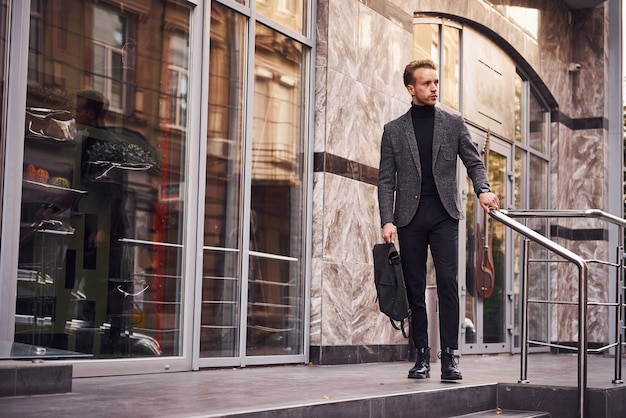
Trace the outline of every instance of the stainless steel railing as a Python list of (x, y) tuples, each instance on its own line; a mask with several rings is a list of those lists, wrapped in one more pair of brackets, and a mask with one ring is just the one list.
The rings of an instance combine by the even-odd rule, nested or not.
[[(587, 301), (587, 305), (615, 307), (615, 342), (609, 344), (603, 347), (588, 351), (600, 352), (615, 347), (615, 357), (614, 376), (612, 383), (619, 384), (623, 383), (622, 376), (622, 356), (624, 343), (622, 328), (624, 306), (624, 228), (626, 228), (626, 220), (598, 209), (588, 209), (586, 210), (527, 210), (509, 211), (503, 210), (502, 213), (511, 217), (524, 218), (596, 218), (617, 226), (618, 236), (616, 249), (615, 262), (594, 259), (590, 260), (585, 260), (588, 264), (593, 263), (615, 267), (616, 271), (615, 290), (615, 301), (606, 303), (595, 301), (591, 302)], [(527, 271), (527, 264), (523, 267)], [(562, 347), (568, 349), (572, 347)]]
[[(576, 265), (579, 272), (579, 280), (578, 328), (579, 339), (578, 362), (578, 397), (579, 401), (578, 410), (579, 417), (584, 417), (585, 397), (587, 382), (587, 327), (586, 323), (587, 301), (587, 288), (588, 270), (587, 263), (584, 259), (533, 230), (507, 216), (505, 211), (490, 210), (489, 215), (503, 224), (542, 246)], [(528, 303), (528, 279), (527, 275), (528, 247), (526, 243), (524, 254), (524, 265), (522, 279), (522, 306), (521, 319), (522, 323), (521, 338), (521, 375), (520, 382), (527, 382), (528, 329), (527, 307)]]

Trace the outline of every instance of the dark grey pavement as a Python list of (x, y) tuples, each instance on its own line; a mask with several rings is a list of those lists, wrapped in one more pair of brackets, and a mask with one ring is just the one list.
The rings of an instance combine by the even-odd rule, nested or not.
[[(520, 355), (466, 355), (459, 360), (464, 379), (457, 383), (444, 383), (439, 380), (439, 363), (434, 363), (432, 377), (425, 380), (412, 380), (405, 377), (412, 363), (402, 362), (320, 366), (297, 365), (232, 369), (204, 369), (200, 371), (108, 377), (75, 378), (71, 393), (0, 398), (0, 416), (7, 417), (214, 417), (370, 398), (383, 398), (420, 392), (431, 392), (499, 383), (517, 383), (520, 377)], [(530, 354), (528, 364), (528, 377), (530, 384), (577, 387), (577, 354)], [(588, 360), (588, 388), (611, 388), (621, 386), (612, 383), (614, 375), (614, 359), (609, 356), (589, 355)]]

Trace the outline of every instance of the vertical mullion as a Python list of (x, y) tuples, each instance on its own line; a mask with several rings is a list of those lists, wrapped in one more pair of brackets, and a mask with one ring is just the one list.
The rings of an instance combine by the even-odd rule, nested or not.
[(244, 115), (243, 152), (244, 167), (243, 172), (243, 179), (241, 183), (243, 200), (242, 201), (241, 234), (241, 268), (240, 323), (239, 354), (241, 361), (241, 366), (246, 366), (248, 311), (248, 293), (249, 283), (248, 279), (250, 250), (249, 242), (250, 228), (251, 193), (252, 173), (252, 138), (254, 99), (254, 66), (256, 23), (256, 13), (254, 1), (251, 0), (251, 13), (247, 23), (247, 61), (244, 67), (245, 81), (244, 106), (243, 111)]

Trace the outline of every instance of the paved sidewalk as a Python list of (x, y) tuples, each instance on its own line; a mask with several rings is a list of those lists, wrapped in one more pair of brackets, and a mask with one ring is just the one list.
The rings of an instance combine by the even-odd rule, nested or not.
[[(233, 369), (205, 369), (200, 371), (108, 377), (74, 378), (72, 393), (22, 397), (0, 398), (0, 417), (79, 417), (217, 417), (232, 414), (358, 399), (393, 396), (403, 394), (498, 383), (517, 383), (520, 377), (520, 355), (466, 355), (461, 358), (459, 365), (465, 379), (457, 383), (444, 383), (439, 380), (439, 363), (434, 363), (432, 377), (424, 380), (407, 379), (406, 374), (412, 364), (408, 362), (376, 363), (352, 365), (314, 366), (298, 365)], [(573, 354), (531, 354), (528, 363), (528, 378), (531, 384), (577, 387), (577, 356)], [(609, 388), (617, 386), (612, 383), (614, 375), (614, 358), (594, 355), (588, 357), (588, 388)]]

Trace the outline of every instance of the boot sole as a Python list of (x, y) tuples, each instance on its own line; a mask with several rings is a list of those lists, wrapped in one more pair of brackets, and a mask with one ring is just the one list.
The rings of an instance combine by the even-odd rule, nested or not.
[(430, 374), (428, 373), (426, 374), (409, 374), (407, 377), (410, 379), (423, 379), (430, 378)]
[(453, 381), (462, 380), (462, 376), (460, 375), (454, 375), (446, 376), (442, 375), (441, 378), (442, 381)]

